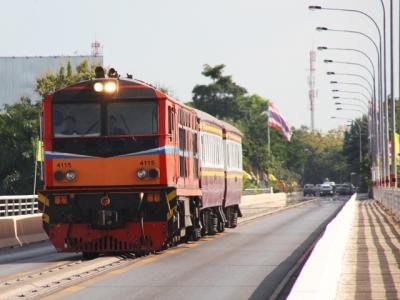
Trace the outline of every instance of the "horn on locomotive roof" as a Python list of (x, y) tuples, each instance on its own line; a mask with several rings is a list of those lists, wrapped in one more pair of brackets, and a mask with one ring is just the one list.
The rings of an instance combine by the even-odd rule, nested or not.
[(101, 66), (97, 66), (95, 69), (95, 78), (105, 78), (105, 71), (103, 67)]
[(108, 75), (109, 78), (118, 78), (119, 76), (118, 72), (113, 68), (110, 68), (107, 75)]

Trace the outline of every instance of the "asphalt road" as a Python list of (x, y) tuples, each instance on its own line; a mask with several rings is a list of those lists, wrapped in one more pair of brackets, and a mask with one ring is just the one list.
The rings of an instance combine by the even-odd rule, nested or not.
[(139, 259), (127, 267), (104, 274), (90, 280), (65, 289), (51, 296), (51, 298), (76, 299), (228, 299), (267, 299), (273, 294), (277, 287), (294, 265), (315, 240), (323, 229), (326, 223), (338, 210), (344, 203), (344, 198), (338, 198), (334, 201), (330, 198), (320, 198), (320, 200), (298, 207), (285, 210), (278, 213), (262, 217), (218, 236), (209, 238), (197, 243), (181, 245), (158, 255), (153, 255)]
[(72, 260), (80, 260), (81, 256), (80, 254), (72, 253), (57, 253), (56, 251), (49, 241), (38, 243), (24, 247), (0, 249), (0, 283), (12, 275), (33, 271), (37, 271), (41, 269), (46, 269), (52, 266)]

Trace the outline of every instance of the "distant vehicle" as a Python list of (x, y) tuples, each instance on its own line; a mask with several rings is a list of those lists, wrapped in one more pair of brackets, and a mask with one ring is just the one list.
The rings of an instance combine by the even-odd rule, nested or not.
[(315, 196), (316, 195), (320, 195), (321, 184), (316, 184), (314, 187)]
[(340, 195), (352, 195), (355, 191), (355, 187), (350, 183), (345, 183), (343, 184), (337, 185), (336, 189), (336, 193)]
[(332, 195), (334, 194), (334, 189), (332, 185), (328, 183), (323, 183), (320, 187), (320, 194), (321, 196)]
[(303, 194), (304, 196), (311, 195), (315, 196), (316, 194), (315, 188), (313, 184), (305, 184), (303, 188)]

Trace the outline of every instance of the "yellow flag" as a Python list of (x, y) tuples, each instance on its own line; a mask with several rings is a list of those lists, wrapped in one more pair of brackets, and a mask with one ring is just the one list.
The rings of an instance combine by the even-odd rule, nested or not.
[(277, 181), (277, 179), (274, 175), (270, 173), (269, 175), (268, 173), (268, 179), (271, 181)]
[(43, 153), (43, 142), (39, 140), (38, 141), (37, 143), (36, 158), (38, 162), (42, 162), (44, 160)]

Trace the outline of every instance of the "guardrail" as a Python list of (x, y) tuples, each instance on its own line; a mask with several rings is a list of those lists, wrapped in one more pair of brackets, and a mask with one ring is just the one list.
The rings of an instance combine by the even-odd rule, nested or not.
[(243, 190), (242, 195), (253, 195), (269, 193), (273, 193), (273, 191), (269, 188), (253, 188), (251, 189), (247, 189)]
[(395, 214), (397, 218), (400, 218), (400, 190), (396, 188), (375, 187), (373, 190), (373, 195), (374, 199), (382, 203), (384, 207), (385, 207), (390, 210), (391, 213)]
[(18, 195), (16, 196), (0, 196), (0, 217), (12, 216), (25, 215), (34, 214), (38, 213), (38, 206), (37, 195)]

